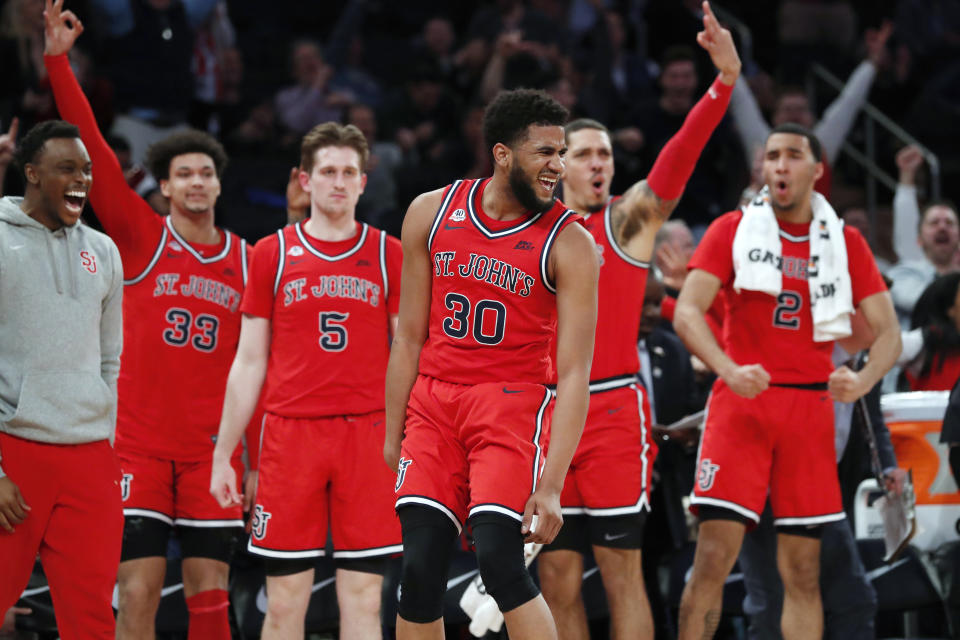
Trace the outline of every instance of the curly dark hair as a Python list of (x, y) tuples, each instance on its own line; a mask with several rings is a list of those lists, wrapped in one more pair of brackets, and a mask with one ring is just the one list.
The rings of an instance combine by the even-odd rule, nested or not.
[(40, 123), (31, 128), (21, 139), (15, 150), (13, 160), (23, 173), (24, 180), (26, 180), (25, 170), (27, 165), (35, 162), (47, 140), (57, 138), (80, 139), (79, 129), (74, 125), (62, 120), (48, 120)]
[(960, 352), (960, 338), (955, 321), (947, 313), (956, 303), (957, 292), (960, 287), (960, 273), (954, 272), (936, 278), (922, 293), (915, 306), (911, 316), (911, 329), (921, 328), (923, 332), (923, 346), (919, 356), (919, 377), (923, 377), (931, 373), (936, 355), (940, 356), (937, 360), (937, 370), (941, 370), (946, 356)]
[(530, 126), (564, 126), (569, 116), (568, 110), (545, 92), (540, 90), (523, 89), (500, 92), (485, 110), (483, 121), (483, 133), (486, 146), (491, 149), (495, 144), (500, 143), (512, 148), (525, 140)]
[(227, 155), (222, 145), (213, 136), (194, 128), (174, 133), (151, 145), (146, 151), (146, 166), (156, 180), (168, 180), (170, 175), (170, 164), (176, 156), (192, 153), (199, 153), (207, 155), (213, 160), (218, 178), (222, 176), (227, 163)]

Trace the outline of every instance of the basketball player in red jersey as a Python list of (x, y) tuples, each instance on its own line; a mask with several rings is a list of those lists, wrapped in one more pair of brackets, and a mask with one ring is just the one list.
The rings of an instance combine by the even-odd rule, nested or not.
[(302, 139), (300, 185), (310, 196), (310, 217), (258, 242), (254, 252), (249, 283), (242, 302), (243, 320), (239, 349), (230, 373), (210, 489), (223, 506), (240, 502), (229, 455), (243, 433), (265, 380), (265, 410), (261, 460), (249, 551), (266, 559), (268, 603), (263, 638), (303, 638), (305, 616), (312, 591), (315, 558), (323, 554), (329, 525), (333, 539), (341, 638), (372, 639), (381, 637), (380, 606), (385, 557), (401, 552), (400, 526), (393, 509), (393, 476), (380, 460), (384, 433), (384, 378), (399, 301), (401, 250), (399, 241), (355, 219), (355, 205), (366, 183), (367, 142), (357, 127), (330, 122), (318, 125)]
[[(124, 349), (119, 377), (116, 448), (121, 464), (125, 526), (119, 574), (118, 638), (152, 638), (166, 569), (167, 539), (175, 526), (181, 543), (184, 592), (190, 616), (189, 638), (229, 639), (227, 584), (231, 552), (242, 526), (242, 507), (221, 508), (209, 494), (210, 461), (228, 370), (239, 341), (240, 299), (246, 277), (247, 246), (238, 236), (214, 226), (214, 205), (220, 192), (219, 176), (227, 159), (220, 144), (200, 131), (177, 134), (154, 145), (147, 158), (165, 196), (170, 202), (170, 216), (161, 219), (126, 183), (120, 165), (97, 128), (94, 116), (69, 66), (67, 53), (84, 28), (71, 11), (62, 11), (62, 0), (46, 3), (46, 38), (45, 61), (60, 114), (78, 127), (94, 162), (95, 183), (89, 198), (103, 226), (119, 248), (124, 268)], [(241, 470), (240, 450), (233, 452), (233, 463)]]
[[(523, 540), (545, 543), (553, 540), (561, 524), (559, 493), (586, 416), (589, 372), (596, 318), (596, 247), (574, 213), (554, 198), (555, 187), (564, 170), (566, 110), (543, 92), (520, 90), (501, 93), (486, 109), (483, 128), (494, 162), (493, 178), (461, 181), (417, 197), (408, 210), (402, 233), (405, 254), (399, 328), (393, 344), (387, 379), (387, 430), (383, 456), (396, 473), (397, 509), (403, 531), (404, 557), (397, 628), (398, 639), (443, 637), (442, 603), (453, 540), (465, 524), (471, 526), (484, 585), (502, 610), (511, 639), (557, 637), (551, 614), (524, 565)], [(556, 330), (559, 377), (549, 456), (544, 460), (543, 441), (549, 426), (550, 345)]]
[[(812, 187), (823, 171), (820, 143), (810, 131), (789, 123), (775, 128), (766, 141), (763, 170), (768, 191), (742, 210), (727, 213), (711, 224), (695, 253), (677, 303), (674, 324), (681, 338), (719, 377), (713, 388), (699, 454), (698, 473), (692, 503), (701, 520), (692, 574), (681, 599), (679, 638), (686, 639), (712, 637), (719, 621), (723, 584), (737, 557), (746, 527), (755, 525), (769, 493), (777, 530), (778, 565), (785, 591), (781, 625), (784, 638), (821, 638), (824, 629), (819, 588), (820, 524), (844, 518), (834, 460), (833, 400), (852, 402), (868, 391), (893, 364), (900, 349), (899, 329), (891, 300), (864, 238), (851, 227), (842, 227), (833, 211)], [(826, 310), (852, 308), (869, 324), (874, 336), (866, 366), (858, 372), (832, 366), (833, 338), (850, 331), (827, 331), (822, 319), (814, 324), (817, 306), (844, 299), (846, 303)], [(726, 308), (722, 349), (703, 317), (719, 290), (724, 290)]]
[(584, 607), (580, 596), (583, 570), (583, 553), (590, 544), (605, 586), (610, 611), (612, 639), (652, 638), (655, 633), (642, 577), (641, 550), (646, 512), (649, 508), (649, 485), (656, 448), (650, 433), (650, 416), (642, 409), (647, 399), (635, 376), (640, 367), (636, 346), (648, 270), (656, 233), (674, 209), (704, 145), (723, 116), (741, 66), (730, 32), (719, 25), (708, 4), (704, 1), (704, 29), (697, 39), (721, 72), (709, 90), (688, 115), (681, 130), (664, 146), (648, 178), (632, 186), (622, 197), (610, 198), (610, 185), (614, 171), (610, 134), (601, 123), (583, 118), (566, 125), (567, 165), (563, 183), (565, 204), (584, 215), (586, 227), (596, 241), (601, 259), (597, 326), (590, 386), (590, 407), (583, 435), (567, 475), (561, 497), (564, 525), (556, 539), (541, 552), (538, 561), (541, 588), (556, 621), (560, 638), (582, 640), (589, 637)]

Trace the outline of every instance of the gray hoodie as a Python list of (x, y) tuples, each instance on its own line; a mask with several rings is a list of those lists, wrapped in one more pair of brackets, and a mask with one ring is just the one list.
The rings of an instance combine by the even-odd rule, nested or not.
[(20, 210), (21, 197), (0, 198), (0, 431), (17, 437), (47, 443), (78, 444), (111, 438), (115, 427), (117, 382), (122, 341), (121, 305), (122, 297), (122, 267), (119, 253), (111, 238), (80, 223), (52, 231)]

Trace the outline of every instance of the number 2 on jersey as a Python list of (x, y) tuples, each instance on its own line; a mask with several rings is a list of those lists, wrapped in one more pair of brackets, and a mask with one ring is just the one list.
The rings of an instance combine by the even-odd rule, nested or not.
[[(444, 319), (442, 324), (444, 332), (452, 338), (459, 339), (465, 338), (471, 328), (470, 315), (473, 307), (473, 314), (472, 330), (474, 339), (480, 344), (487, 345), (497, 345), (503, 340), (505, 328), (506, 308), (501, 302), (485, 299), (478, 302), (474, 307), (468, 298), (462, 294), (450, 292), (445, 296), (445, 307), (454, 313), (450, 316)], [(488, 312), (494, 313), (492, 333), (484, 331), (484, 321), (490, 322), (488, 318)]]
[(777, 298), (777, 305), (774, 312), (773, 325), (779, 328), (797, 329), (800, 324), (800, 319), (797, 315), (802, 305), (802, 299), (800, 295), (794, 292), (788, 291), (783, 291)]
[[(195, 349), (205, 352), (213, 351), (216, 347), (219, 322), (217, 317), (207, 314), (198, 314), (195, 319), (188, 310), (172, 307), (166, 311), (165, 320), (172, 325), (164, 330), (162, 336), (165, 342), (173, 346), (181, 347), (190, 342)], [(191, 336), (191, 325), (196, 331)]]

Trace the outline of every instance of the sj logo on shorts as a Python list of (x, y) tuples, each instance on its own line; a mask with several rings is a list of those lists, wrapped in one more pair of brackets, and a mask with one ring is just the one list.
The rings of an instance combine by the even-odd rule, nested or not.
[(398, 466), (397, 479), (395, 487), (395, 492), (399, 490), (404, 482), (406, 471), (412, 462), (413, 461), (401, 457), (399, 461)]
[(121, 495), (122, 501), (127, 501), (130, 495), (131, 484), (134, 476), (128, 473), (123, 473), (121, 481)]
[(268, 521), (272, 516), (272, 514), (263, 510), (262, 505), (257, 504), (255, 507), (251, 528), (253, 537), (257, 540), (263, 540), (266, 533)]
[(715, 479), (716, 473), (719, 469), (719, 465), (713, 464), (710, 459), (705, 459), (701, 461), (698, 473), (698, 485), (701, 491), (707, 491), (711, 489)]

